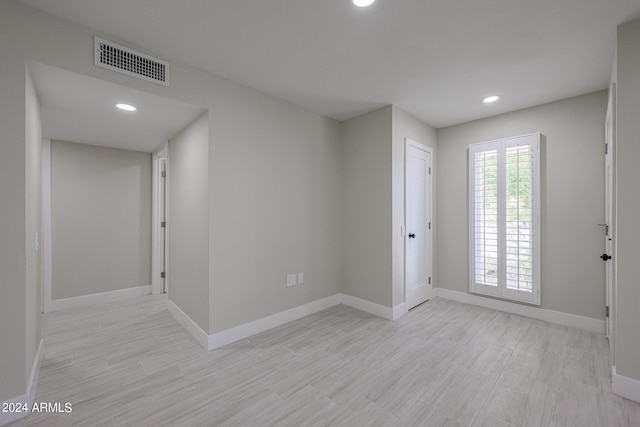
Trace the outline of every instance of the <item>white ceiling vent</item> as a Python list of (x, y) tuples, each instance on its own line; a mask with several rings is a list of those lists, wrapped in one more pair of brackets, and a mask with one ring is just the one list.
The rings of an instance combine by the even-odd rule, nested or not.
[(94, 36), (94, 64), (97, 66), (162, 85), (169, 86), (169, 63), (159, 59), (103, 39)]

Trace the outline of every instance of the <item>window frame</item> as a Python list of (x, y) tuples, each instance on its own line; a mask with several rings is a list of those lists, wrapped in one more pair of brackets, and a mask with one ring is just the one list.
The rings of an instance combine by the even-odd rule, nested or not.
[[(540, 206), (541, 202), (540, 185), (540, 132), (477, 143), (469, 145), (468, 156), (468, 172), (469, 176), (468, 199), (469, 241), (469, 292), (484, 295), (537, 305), (541, 303), (540, 280)], [(508, 288), (506, 278), (507, 240), (506, 242), (507, 224), (505, 213), (507, 208), (505, 183), (507, 166), (506, 153), (509, 147), (529, 145), (531, 149), (531, 220), (532, 258), (531, 262), (532, 282), (532, 287), (531, 291)], [(497, 188), (497, 269), (496, 274), (497, 285), (493, 286), (485, 283), (476, 282), (476, 184), (475, 155), (478, 153), (497, 150), (497, 172), (496, 176)]]

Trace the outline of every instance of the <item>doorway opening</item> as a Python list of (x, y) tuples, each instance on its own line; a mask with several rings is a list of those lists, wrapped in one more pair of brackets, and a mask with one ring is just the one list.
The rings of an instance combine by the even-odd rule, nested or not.
[[(166, 230), (155, 236), (154, 215), (156, 204), (159, 210), (157, 221), (167, 223), (167, 185), (160, 180), (156, 191), (153, 172), (168, 172), (168, 141), (182, 130), (206, 109), (152, 93), (131, 88), (44, 64), (29, 62), (29, 69), (40, 102), (41, 124), (43, 143), (43, 255), (42, 312), (48, 312), (66, 308), (118, 300), (151, 293), (160, 294), (167, 291), (168, 283), (159, 275), (166, 271), (168, 252)], [(89, 258), (91, 263), (81, 262), (86, 276), (93, 273), (91, 277), (79, 277), (74, 265), (56, 254), (69, 254), (63, 250), (57, 250), (52, 235), (68, 229), (72, 233), (77, 231), (72, 225), (56, 229), (56, 220), (67, 220), (66, 216), (52, 215), (52, 204), (57, 199), (52, 192), (50, 140), (60, 141), (99, 148), (115, 149), (147, 155), (149, 171), (144, 185), (139, 188), (145, 199), (141, 207), (147, 216), (141, 224), (140, 250), (132, 257), (122, 257), (118, 245), (94, 239), (94, 232), (83, 233), (88, 238), (77, 238), (77, 243), (71, 242), (69, 247)], [(95, 226), (105, 230), (112, 222), (108, 214), (114, 207), (126, 212), (125, 204), (133, 205), (132, 212), (137, 213), (135, 200), (117, 195), (109, 198), (110, 206), (99, 211), (94, 219)], [(123, 112), (114, 107), (122, 101), (138, 107), (136, 112)], [(73, 279), (62, 281), (51, 272), (61, 266)], [(107, 275), (89, 266), (96, 265), (108, 265)], [(117, 224), (110, 227), (114, 235), (125, 234)], [(111, 280), (111, 273), (126, 276), (123, 280)], [(73, 283), (62, 294), (60, 283)], [(92, 200), (98, 199), (102, 187), (97, 187)], [(133, 167), (119, 169), (119, 178)], [(156, 252), (154, 236), (161, 249)], [(75, 234), (69, 234), (71, 238), (64, 241), (75, 239)], [(133, 259), (140, 259), (136, 268)], [(96, 284), (91, 289), (85, 283)], [(125, 245), (132, 251), (133, 245)], [(131, 183), (133, 190), (138, 188)], [(103, 256), (105, 252), (112, 257)]]
[(167, 253), (168, 249), (167, 240), (167, 188), (168, 144), (164, 144), (157, 151), (153, 153), (153, 214), (152, 225), (153, 229), (152, 238), (152, 294), (160, 294), (168, 292), (167, 268), (168, 264), (167, 259)]

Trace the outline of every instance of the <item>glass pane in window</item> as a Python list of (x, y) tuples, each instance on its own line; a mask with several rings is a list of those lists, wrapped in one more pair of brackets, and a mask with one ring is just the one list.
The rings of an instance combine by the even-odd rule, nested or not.
[(476, 153), (474, 157), (475, 189), (474, 202), (475, 206), (475, 282), (487, 285), (498, 286), (498, 182), (498, 150), (492, 150)]
[(528, 292), (533, 291), (532, 271), (533, 255), (532, 251), (533, 227), (533, 205), (532, 182), (533, 162), (531, 145), (524, 145), (506, 148), (506, 178), (504, 184), (506, 209), (505, 213), (506, 229), (505, 233), (506, 249), (505, 257), (506, 277), (506, 287), (510, 289)]

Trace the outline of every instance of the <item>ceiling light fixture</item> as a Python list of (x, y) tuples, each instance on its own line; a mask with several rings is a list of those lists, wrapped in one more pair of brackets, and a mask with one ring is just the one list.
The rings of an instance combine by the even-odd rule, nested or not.
[(483, 99), (483, 102), (486, 103), (491, 103), (495, 102), (500, 99), (500, 97), (496, 95), (491, 95), (493, 96), (488, 96)]
[(359, 7), (367, 7), (371, 5), (375, 0), (352, 0), (354, 5), (358, 6)]
[(119, 103), (115, 104), (116, 107), (124, 111), (132, 112), (137, 110), (138, 109), (134, 106), (129, 104), (123, 103)]

